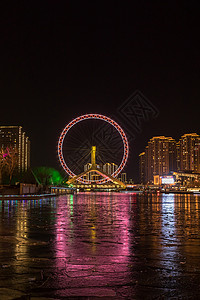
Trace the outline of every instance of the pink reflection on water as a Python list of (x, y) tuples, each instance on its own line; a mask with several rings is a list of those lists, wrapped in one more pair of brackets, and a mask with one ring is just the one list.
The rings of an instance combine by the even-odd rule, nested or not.
[[(58, 199), (57, 206), (56, 236), (55, 245), (55, 262), (58, 272), (58, 280), (57, 284), (62, 287), (63, 285), (63, 279), (73, 285), (70, 278), (88, 276), (92, 283), (90, 284), (98, 284), (96, 276), (99, 275), (101, 284), (105, 284), (108, 279), (105, 274), (109, 274), (111, 283), (113, 278), (111, 275), (115, 274), (115, 284), (120, 280), (120, 276), (127, 280), (129, 276), (130, 251), (130, 204), (135, 196), (131, 195), (116, 193), (82, 193), (75, 195), (62, 196)], [(117, 279), (116, 274), (121, 274)]]
[(69, 252), (69, 246), (70, 240), (69, 236), (70, 230), (70, 215), (69, 196), (62, 204), (61, 206), (59, 202), (57, 204), (57, 212), (56, 231), (56, 239), (55, 246), (56, 244), (55, 250), (56, 254), (56, 258), (58, 258), (57, 263), (56, 263), (58, 268), (63, 267), (63, 260), (61, 259), (66, 259), (67, 256)]

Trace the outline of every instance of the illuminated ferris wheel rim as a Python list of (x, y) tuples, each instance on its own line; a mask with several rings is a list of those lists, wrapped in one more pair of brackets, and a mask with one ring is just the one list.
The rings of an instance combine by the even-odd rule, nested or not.
[[(123, 169), (127, 161), (128, 157), (129, 150), (128, 141), (126, 135), (123, 130), (115, 121), (108, 117), (100, 114), (86, 114), (78, 117), (74, 119), (69, 123), (67, 124), (61, 133), (58, 143), (58, 156), (61, 164), (63, 168), (69, 176), (73, 177), (77, 175), (67, 166), (63, 154), (63, 142), (65, 138), (66, 135), (72, 127), (81, 121), (91, 119), (98, 119), (106, 122), (113, 126), (118, 132), (120, 135), (124, 146), (123, 157), (119, 166), (111, 176), (116, 177)], [(79, 178), (77, 180), (83, 183), (92, 183), (88, 180), (84, 180), (86, 179)], [(110, 180), (108, 179), (102, 179), (95, 182), (101, 184), (106, 182)]]

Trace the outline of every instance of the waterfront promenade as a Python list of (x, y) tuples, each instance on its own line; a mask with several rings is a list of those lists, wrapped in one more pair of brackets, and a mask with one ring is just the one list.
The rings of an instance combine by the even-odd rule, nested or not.
[(200, 299), (200, 195), (180, 194), (150, 194), (146, 195), (131, 193), (83, 193), (33, 200), (0, 200), (0, 300), (19, 299), (120, 299)]

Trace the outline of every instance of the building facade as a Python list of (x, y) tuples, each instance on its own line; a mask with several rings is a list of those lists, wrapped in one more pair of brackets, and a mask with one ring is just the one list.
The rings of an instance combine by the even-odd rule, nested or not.
[[(94, 182), (100, 179), (100, 175), (96, 173), (98, 172), (95, 171), (91, 171), (93, 172), (88, 173), (83, 176), (83, 180), (84, 178), (85, 180)], [(92, 164), (90, 163), (88, 163), (84, 165), (84, 172), (88, 171), (92, 166)], [(97, 169), (101, 169), (100, 168), (99, 164), (96, 165)]]
[(160, 176), (167, 175), (171, 172), (186, 172), (200, 173), (200, 136), (195, 133), (189, 133), (182, 136), (177, 143), (173, 138), (169, 137), (162, 136), (154, 137), (149, 141), (146, 147), (144, 152), (139, 155), (140, 163), (140, 183), (153, 183), (154, 177), (158, 175)]
[(118, 165), (114, 163), (111, 163), (111, 174), (112, 174), (118, 169)]
[(121, 173), (121, 178), (120, 179), (123, 183), (127, 183), (127, 174), (124, 172), (125, 173)]
[(191, 134), (185, 134), (181, 137), (179, 142), (180, 146), (180, 151), (179, 149), (180, 155), (180, 163), (179, 170), (182, 171), (187, 171), (200, 172), (200, 137), (198, 134), (194, 133), (189, 133)]
[(21, 126), (0, 126), (0, 147), (5, 149), (8, 147), (10, 147), (17, 150), (18, 160), (18, 171), (21, 172), (27, 171), (30, 167), (30, 141), (25, 132), (23, 131)]
[[(105, 163), (104, 165), (96, 164), (97, 169), (101, 170), (105, 173), (109, 175), (113, 174), (118, 168), (118, 167), (119, 166), (114, 163)], [(101, 175), (99, 175), (95, 170), (93, 173), (93, 171), (89, 173), (88, 173), (82, 177), (86, 180), (94, 181), (94, 182), (101, 179)], [(92, 164), (90, 163), (88, 163), (84, 165), (84, 172), (88, 171), (92, 166)]]
[(105, 163), (102, 167), (103, 172), (110, 175), (114, 173), (118, 168), (118, 165), (114, 163)]
[(109, 163), (105, 163), (103, 166), (103, 172), (110, 175), (111, 173), (111, 164)]
[(177, 171), (176, 152), (176, 141), (171, 137), (159, 136), (157, 137), (153, 137), (148, 143), (148, 145), (143, 153), (140, 154), (140, 178), (144, 181), (141, 183), (153, 183), (154, 177), (156, 175), (160, 175), (160, 176), (169, 174), (172, 171)]
[(142, 152), (139, 156), (139, 169), (140, 179), (140, 183), (143, 184), (145, 183), (145, 176), (146, 178), (145, 173), (145, 152)]

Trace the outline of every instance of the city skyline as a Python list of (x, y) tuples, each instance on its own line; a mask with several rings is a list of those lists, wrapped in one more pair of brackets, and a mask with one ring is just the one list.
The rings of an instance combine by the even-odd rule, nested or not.
[(174, 172), (181, 172), (185, 173), (189, 172), (200, 173), (200, 136), (196, 133), (186, 133), (180, 137), (178, 142), (171, 137), (159, 136), (153, 137), (149, 140), (144, 152), (139, 154), (140, 183), (154, 183), (154, 177), (159, 175), (160, 176), (172, 174)]
[[(62, 3), (48, 2), (48, 7), (43, 3), (37, 4), (33, 2), (24, 5), (12, 3), (12, 7), (5, 2), (2, 5), (1, 30), (2, 42), (1, 53), (2, 61), (0, 73), (1, 125), (21, 125), (28, 134), (32, 143), (32, 166), (49, 165), (58, 168), (59, 164), (56, 155), (57, 151), (56, 147), (60, 133), (66, 124), (74, 118), (85, 113), (99, 113), (107, 115), (117, 121), (130, 134), (130, 156), (126, 171), (134, 180), (138, 178), (138, 156), (142, 151), (150, 137), (158, 135), (173, 135), (175, 139), (187, 132), (199, 132), (198, 104), (200, 96), (199, 81), (199, 44), (197, 40), (199, 23), (198, 10), (194, 3), (148, 3), (136, 2), (127, 4), (122, 2), (107, 3), (100, 6), (96, 3), (83, 2), (77, 5), (72, 3), (67, 7)], [(133, 93), (137, 99), (137, 91), (141, 92), (144, 100), (149, 100), (147, 109), (156, 111), (153, 118), (151, 114), (132, 104), (130, 97)]]
[[(172, 172), (181, 171), (181, 172), (190, 171), (200, 173), (200, 135), (196, 133), (185, 133), (180, 137), (179, 141), (177, 141), (171, 137), (161, 136), (155, 136), (150, 139), (144, 151), (139, 154), (139, 162), (138, 164), (139, 176), (136, 180), (136, 183), (142, 183), (153, 182), (154, 178), (154, 175), (168, 175)], [(5, 147), (11, 145), (11, 144), (19, 150), (18, 171), (27, 171), (30, 166), (30, 141), (25, 132), (23, 131), (21, 126), (0, 126), (0, 141), (1, 147)], [(105, 164), (97, 164), (97, 168), (98, 168), (108, 174), (112, 174), (119, 167), (113, 162), (106, 162)], [(162, 143), (162, 150), (157, 145), (157, 151), (150, 149), (151, 145), (155, 144), (155, 142)], [(90, 180), (94, 175), (96, 180), (100, 176), (96, 174), (90, 173), (84, 178), (88, 180), (90, 174)], [(84, 171), (91, 167), (91, 163), (88, 163), (83, 166)], [(152, 164), (154, 165), (152, 172), (147, 166)], [(127, 172), (121, 171), (119, 178)], [(152, 159), (153, 155), (155, 155), (155, 159)], [(160, 151), (162, 151), (162, 156), (160, 155)], [(127, 178), (133, 180), (130, 176)]]

